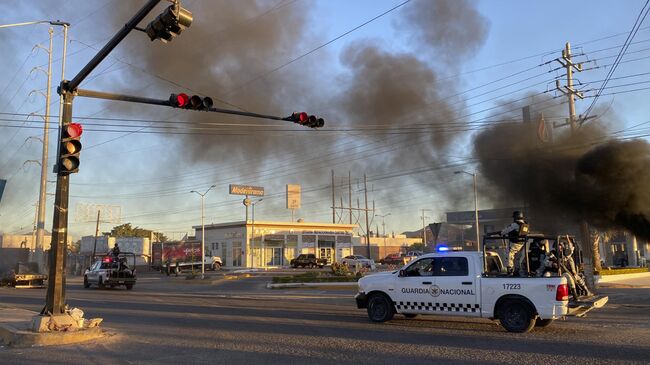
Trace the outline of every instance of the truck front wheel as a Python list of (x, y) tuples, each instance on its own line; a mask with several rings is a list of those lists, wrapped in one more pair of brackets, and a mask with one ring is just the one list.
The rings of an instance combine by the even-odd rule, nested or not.
[(90, 286), (90, 282), (89, 284), (87, 276), (84, 276), (83, 287), (85, 288), (89, 288)]
[(368, 300), (367, 309), (369, 319), (374, 322), (385, 322), (391, 320), (393, 317), (395, 312), (393, 304), (387, 296), (383, 294), (372, 294)]
[(506, 300), (499, 306), (498, 315), (500, 324), (509, 332), (523, 333), (528, 332), (534, 327), (536, 318), (530, 307), (520, 300)]

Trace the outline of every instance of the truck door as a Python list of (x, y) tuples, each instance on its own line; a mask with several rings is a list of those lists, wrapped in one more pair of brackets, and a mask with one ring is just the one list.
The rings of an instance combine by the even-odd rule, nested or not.
[(433, 272), (434, 284), (431, 289), (431, 294), (435, 303), (435, 308), (437, 312), (453, 315), (461, 315), (465, 316), (480, 315), (479, 304), (477, 292), (477, 279), (473, 269), (468, 264), (468, 258), (460, 256), (435, 257)]
[(402, 275), (397, 277), (395, 283), (395, 292), (393, 297), (397, 311), (400, 313), (432, 313), (433, 303), (434, 297), (431, 296), (430, 290), (434, 282), (433, 272), (434, 258), (424, 258), (419, 260), (415, 260), (408, 265), (405, 269), (400, 271)]

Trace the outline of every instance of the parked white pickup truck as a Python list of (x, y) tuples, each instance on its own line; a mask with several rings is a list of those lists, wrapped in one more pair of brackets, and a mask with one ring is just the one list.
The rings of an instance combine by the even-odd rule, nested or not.
[(534, 326), (543, 327), (548, 326), (553, 320), (567, 316), (582, 316), (592, 309), (602, 307), (609, 299), (605, 296), (582, 297), (577, 301), (569, 301), (569, 291), (566, 278), (560, 276), (544, 277), (514, 277), (484, 274), (484, 261), (487, 265), (498, 266), (495, 271), (501, 271), (502, 264), (498, 254), (488, 252), (484, 259), (482, 252), (450, 252), (425, 254), (412, 261), (401, 270), (371, 275), (361, 278), (358, 283), (358, 293), (355, 298), (359, 309), (366, 308), (370, 321), (381, 322), (391, 320), (396, 312), (408, 318), (412, 318), (419, 314), (448, 315), (496, 319), (508, 332), (529, 332)]

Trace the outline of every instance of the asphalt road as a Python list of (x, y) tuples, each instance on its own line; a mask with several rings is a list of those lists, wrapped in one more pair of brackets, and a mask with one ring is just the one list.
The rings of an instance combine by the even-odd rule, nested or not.
[[(356, 309), (351, 290), (270, 290), (263, 288), (269, 277), (253, 277), (236, 280), (221, 280), (210, 286), (183, 279), (146, 275), (141, 278), (133, 291), (82, 289), (80, 280), (69, 280), (67, 295), (69, 306), (83, 308), (87, 318), (104, 317), (103, 327), (111, 333), (106, 339), (79, 345), (17, 349), (0, 347), (0, 364), (330, 364), (334, 363), (375, 364), (566, 364), (601, 364), (648, 363), (650, 359), (650, 288), (606, 288), (601, 291), (610, 295), (610, 302), (605, 308), (591, 313), (587, 318), (558, 321), (549, 327), (526, 334), (510, 334), (489, 320), (478, 320), (450, 317), (422, 317), (407, 319), (400, 316), (385, 324), (370, 323), (364, 310)], [(46, 291), (0, 288), (0, 304), (20, 307), (36, 311), (42, 308)]]

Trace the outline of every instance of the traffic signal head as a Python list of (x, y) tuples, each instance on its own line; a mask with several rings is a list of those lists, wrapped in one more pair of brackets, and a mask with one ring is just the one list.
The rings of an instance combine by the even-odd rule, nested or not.
[(171, 94), (169, 101), (174, 107), (184, 108), (188, 106), (189, 102), (190, 99), (188, 95), (184, 93), (179, 93), (181, 94)]
[(59, 150), (58, 171), (64, 174), (77, 173), (80, 163), (79, 158), (79, 154), (82, 147), (80, 140), (81, 135), (83, 131), (82, 125), (78, 123), (70, 123), (63, 126), (61, 133), (61, 142)]
[(165, 43), (171, 41), (173, 37), (177, 36), (191, 25), (193, 18), (192, 14), (189, 10), (182, 8), (180, 5), (176, 4), (170, 6), (162, 13), (156, 17), (153, 21), (149, 23), (145, 29), (146, 32), (152, 41), (158, 39)]
[(283, 119), (289, 121), (299, 124), (313, 128), (319, 128), (324, 126), (324, 118), (319, 118), (313, 115), (309, 115), (304, 112), (295, 112), (290, 116)]
[(169, 101), (170, 105), (174, 107), (187, 109), (198, 110), (207, 110), (213, 107), (213, 100), (209, 97), (203, 97), (196, 95), (192, 95), (191, 97), (183, 93), (178, 94), (171, 94)]

